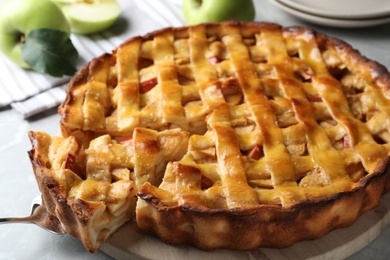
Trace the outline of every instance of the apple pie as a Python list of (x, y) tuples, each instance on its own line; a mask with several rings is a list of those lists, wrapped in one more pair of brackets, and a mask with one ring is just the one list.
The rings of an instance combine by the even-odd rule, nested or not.
[(364, 212), (376, 206), (383, 194), (390, 190), (390, 75), (386, 68), (362, 55), (344, 42), (304, 27), (283, 27), (278, 24), (250, 22), (225, 22), (176, 28), (168, 28), (130, 39), (109, 53), (97, 57), (84, 66), (69, 83), (66, 99), (59, 108), (61, 137), (52, 137), (41, 132), (30, 133), (33, 148), (30, 153), (39, 185), (49, 211), (59, 219), (66, 231), (78, 237), (90, 251), (96, 251), (112, 232), (134, 215), (140, 231), (152, 234), (169, 243), (189, 244), (202, 249), (226, 248), (248, 250), (264, 247), (287, 247), (299, 241), (319, 238), (334, 229), (351, 225)]

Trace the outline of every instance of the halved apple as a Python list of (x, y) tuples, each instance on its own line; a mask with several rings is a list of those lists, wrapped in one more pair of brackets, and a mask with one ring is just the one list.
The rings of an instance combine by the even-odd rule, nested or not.
[(54, 2), (61, 8), (64, 14), (67, 19), (73, 33), (80, 34), (90, 34), (105, 30), (111, 26), (118, 18), (121, 12), (121, 8), (116, 0), (51, 0)]

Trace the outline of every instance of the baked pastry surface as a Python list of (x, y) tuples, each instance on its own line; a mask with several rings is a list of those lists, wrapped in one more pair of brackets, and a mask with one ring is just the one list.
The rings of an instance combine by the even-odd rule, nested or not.
[[(127, 186), (114, 189), (121, 194), (116, 203), (129, 199), (129, 206), (112, 206), (127, 215), (119, 223), (123, 223), (133, 217), (137, 194), (136, 219), (140, 230), (153, 234), (170, 243), (187, 243), (203, 249), (228, 248), (247, 250), (262, 247), (285, 247), (302, 240), (319, 238), (333, 229), (350, 225), (364, 212), (377, 204), (382, 194), (390, 190), (389, 165), (390, 139), (390, 75), (384, 67), (364, 57), (345, 42), (302, 27), (282, 27), (277, 24), (227, 22), (178, 28), (168, 28), (128, 40), (111, 53), (97, 57), (81, 69), (69, 84), (66, 99), (59, 109), (61, 117), (61, 146), (74, 141), (81, 152), (73, 155), (79, 167), (67, 167), (66, 152), (59, 157), (50, 157), (50, 149), (59, 150), (57, 142), (41, 133), (31, 134), (35, 172), (56, 180), (65, 180), (66, 185), (58, 185), (58, 191), (41, 184), (41, 192), (57, 206), (62, 201), (69, 206), (75, 198), (79, 201), (89, 201), (73, 182), (85, 183), (103, 170), (109, 180), (96, 179), (97, 185), (116, 185), (114, 170), (118, 168), (125, 172)], [(97, 148), (97, 160), (102, 168), (86, 166), (93, 153), (87, 152), (101, 143), (128, 151), (122, 156), (107, 155), (101, 147)], [(63, 214), (54, 207), (51, 211), (65, 225), (69, 214)], [(96, 250), (111, 232), (107, 232), (91, 250)], [(108, 208), (110, 199), (96, 199)], [(86, 234), (99, 234), (97, 230), (87, 228)], [(146, 166), (142, 174), (130, 174)], [(77, 215), (77, 209), (70, 206), (69, 212)], [(37, 173), (38, 183), (43, 177)], [(112, 214), (109, 208), (103, 214)], [(109, 220), (107, 230), (112, 231)], [(70, 229), (79, 229), (70, 224)], [(99, 226), (100, 219), (94, 218)]]
[(37, 131), (29, 133), (33, 148), (29, 153), (39, 187), (42, 193), (42, 199), (48, 213), (59, 220), (64, 231), (80, 239), (90, 252), (96, 252), (112, 233), (132, 218), (135, 212), (136, 198), (136, 191), (144, 182), (159, 183), (161, 179), (168, 161), (177, 160), (183, 156), (188, 139), (188, 134), (177, 129), (169, 130), (159, 133), (150, 129), (136, 128), (132, 136), (119, 142), (106, 135), (101, 136), (92, 140), (87, 149), (74, 137), (52, 137), (46, 133)]

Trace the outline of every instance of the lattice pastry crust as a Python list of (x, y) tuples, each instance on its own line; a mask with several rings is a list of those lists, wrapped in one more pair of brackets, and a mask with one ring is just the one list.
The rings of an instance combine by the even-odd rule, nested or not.
[[(128, 40), (111, 53), (96, 58), (81, 69), (68, 86), (66, 99), (59, 109), (63, 137), (81, 140), (87, 150), (102, 137), (117, 143), (141, 129), (152, 129), (157, 136), (172, 131), (179, 135), (167, 135), (173, 138), (169, 150), (179, 150), (174, 157), (162, 161), (167, 164), (161, 184), (152, 183), (146, 179), (129, 178), (137, 193), (136, 219), (140, 230), (153, 234), (170, 243), (187, 243), (203, 249), (230, 248), (245, 250), (261, 247), (285, 247), (302, 240), (319, 238), (333, 229), (350, 225), (364, 212), (377, 204), (382, 194), (390, 190), (389, 166), (390, 138), (390, 75), (384, 67), (364, 57), (345, 42), (302, 27), (282, 27), (276, 24), (227, 22), (178, 28), (168, 28)], [(149, 147), (145, 145), (141, 150), (149, 153)], [(157, 154), (164, 153), (165, 149), (157, 150)], [(107, 158), (107, 163), (112, 163), (112, 158)]]

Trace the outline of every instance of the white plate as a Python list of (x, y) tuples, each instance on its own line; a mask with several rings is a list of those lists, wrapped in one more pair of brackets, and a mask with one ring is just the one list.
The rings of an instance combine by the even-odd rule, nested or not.
[(377, 18), (386, 16), (390, 16), (390, 0), (280, 0), (278, 1), (297, 10), (303, 11), (310, 14), (317, 15), (324, 17), (336, 18), (343, 19), (358, 19)]
[(280, 2), (280, 0), (268, 0), (277, 7), (292, 15), (305, 21), (310, 22), (316, 24), (334, 27), (347, 28), (354, 28), (367, 27), (384, 24), (386, 23), (390, 23), (390, 15), (384, 17), (369, 19), (338, 19), (309, 14), (290, 7)]

